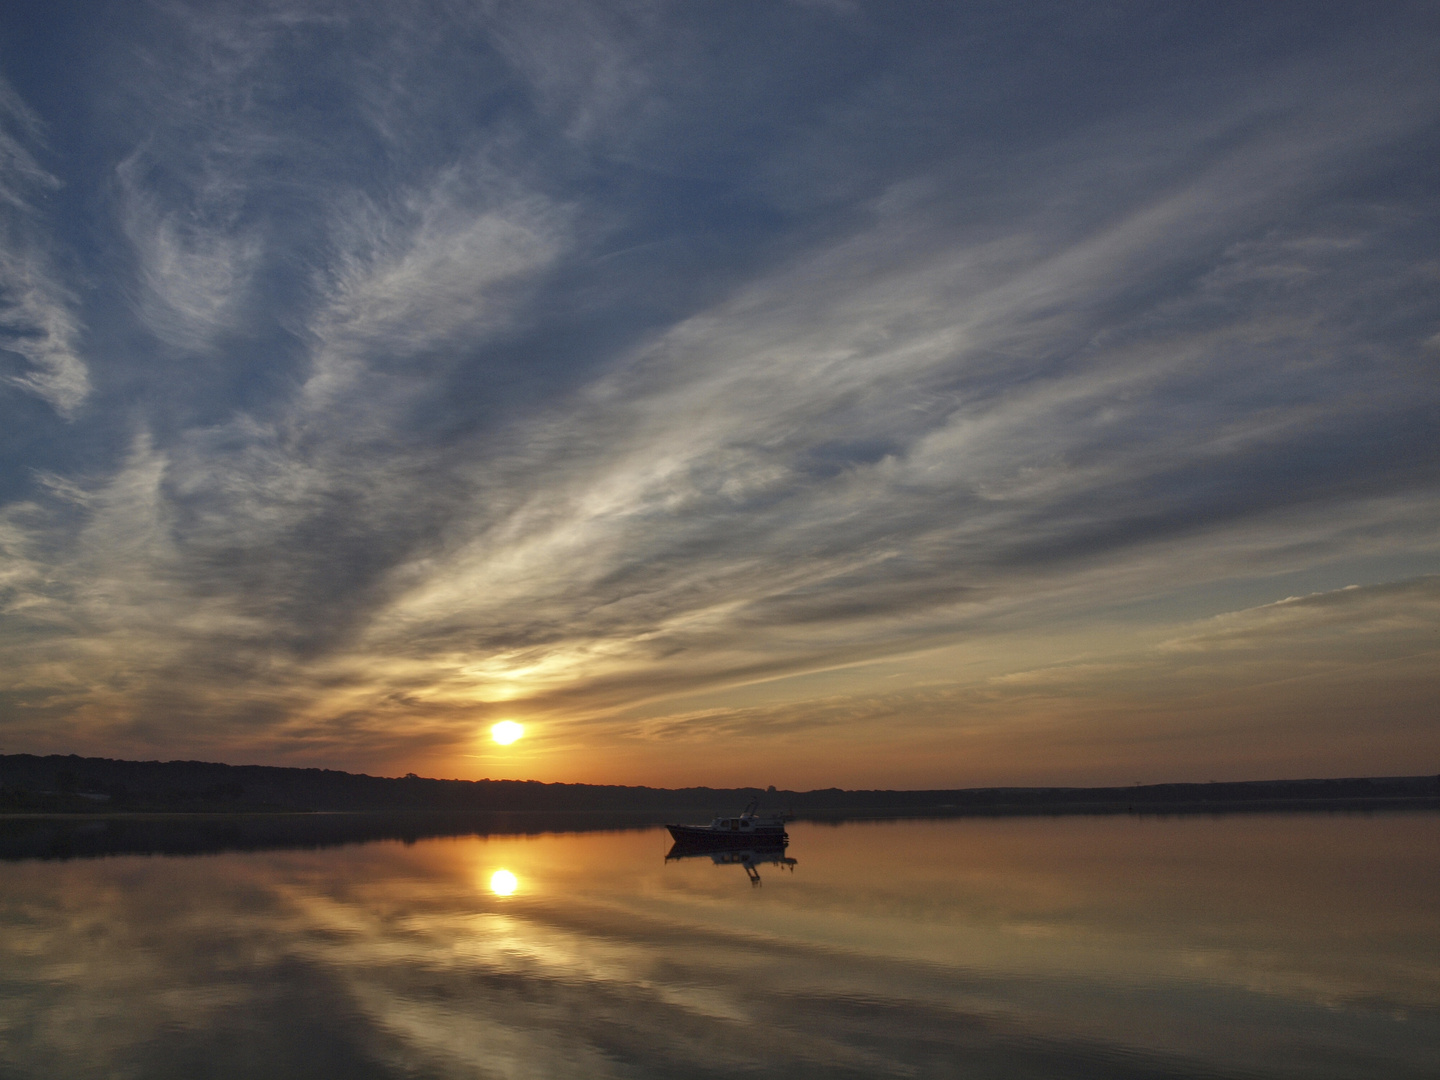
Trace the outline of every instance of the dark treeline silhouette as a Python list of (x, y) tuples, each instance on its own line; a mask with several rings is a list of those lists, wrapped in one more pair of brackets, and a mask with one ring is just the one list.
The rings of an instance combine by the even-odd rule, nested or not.
[(734, 812), (756, 797), (767, 807), (811, 818), (940, 814), (1214, 810), (1295, 806), (1358, 808), (1396, 805), (1440, 805), (1440, 776), (1322, 779), (1164, 784), (1098, 788), (1018, 787), (907, 791), (826, 789), (801, 792), (758, 788), (663, 788), (486, 780), (476, 781), (378, 777), (331, 770), (232, 765), (189, 761), (158, 762), (18, 754), (0, 756), (0, 811), (38, 813), (237, 813), (325, 811), (336, 812), (510, 812), (630, 815), (652, 820), (657, 816)]
[(226, 814), (185, 812), (169, 814), (0, 814), (0, 861), (64, 859), (133, 854), (177, 856), (287, 849), (314, 849), (387, 840), (408, 843), (435, 838), (615, 830), (652, 825), (654, 816), (613, 814), (394, 811), (382, 813), (252, 813)]
[(1042, 814), (1107, 814), (1235, 813), (1265, 810), (1356, 811), (1440, 807), (1440, 776), (1145, 785), (1104, 788), (996, 788), (918, 791), (661, 788), (375, 777), (334, 771), (189, 762), (136, 762), (72, 756), (0, 755), (0, 861), (134, 854), (178, 855), (291, 848), (316, 848), (375, 841), (636, 828), (674, 820), (705, 821), (715, 811), (734, 812), (753, 799), (802, 819), (825, 822), (882, 818)]

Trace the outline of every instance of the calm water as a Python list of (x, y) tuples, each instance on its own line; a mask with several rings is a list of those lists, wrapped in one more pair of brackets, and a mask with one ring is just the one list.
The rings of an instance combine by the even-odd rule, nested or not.
[(743, 867), (699, 859), (666, 863), (663, 830), (376, 843), (320, 850), (0, 863), (0, 1077), (710, 1077), (1440, 1077), (1440, 814), (1155, 819), (1102, 817), (791, 826), (793, 868), (765, 865), (753, 887)]

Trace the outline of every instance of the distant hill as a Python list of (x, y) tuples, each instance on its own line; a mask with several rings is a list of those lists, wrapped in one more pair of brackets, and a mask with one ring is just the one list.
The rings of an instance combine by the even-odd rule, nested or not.
[(1382, 808), (1388, 806), (1440, 806), (1440, 776), (1317, 779), (1144, 785), (1105, 788), (1015, 787), (938, 790), (847, 790), (836, 788), (801, 792), (758, 788), (663, 788), (492, 780), (476, 781), (378, 777), (332, 770), (232, 765), (190, 761), (161, 762), (18, 754), (0, 756), (0, 813), (239, 813), (329, 811), (334, 812), (498, 812), (707, 817), (714, 812), (733, 812), (758, 797), (763, 807), (811, 818), (1033, 813), (1176, 812), (1282, 808)]

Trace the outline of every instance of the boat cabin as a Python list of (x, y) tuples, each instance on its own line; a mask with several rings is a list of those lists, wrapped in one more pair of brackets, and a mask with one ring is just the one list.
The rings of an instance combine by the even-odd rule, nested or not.
[(711, 830), (739, 831), (754, 831), (755, 827), (754, 818), (743, 817), (717, 818), (712, 821)]

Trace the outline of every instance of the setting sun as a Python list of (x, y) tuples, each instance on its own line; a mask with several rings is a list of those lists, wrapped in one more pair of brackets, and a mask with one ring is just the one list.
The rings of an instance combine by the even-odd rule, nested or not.
[(524, 729), (522, 725), (513, 721), (506, 720), (495, 724), (490, 731), (495, 742), (502, 745), (510, 745), (523, 736)]

